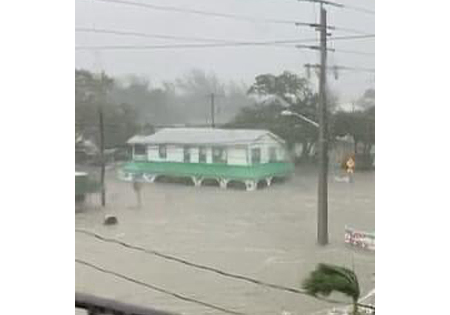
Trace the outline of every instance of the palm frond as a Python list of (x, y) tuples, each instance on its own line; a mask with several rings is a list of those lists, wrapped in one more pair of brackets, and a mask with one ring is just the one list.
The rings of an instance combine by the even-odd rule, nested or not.
[(347, 268), (328, 264), (319, 264), (316, 269), (304, 281), (302, 285), (303, 289), (309, 294), (313, 296), (323, 295), (324, 296), (329, 296), (334, 291), (342, 293), (352, 298), (353, 301), (358, 301), (360, 294), (360, 290), (358, 280), (356, 274), (351, 270)]

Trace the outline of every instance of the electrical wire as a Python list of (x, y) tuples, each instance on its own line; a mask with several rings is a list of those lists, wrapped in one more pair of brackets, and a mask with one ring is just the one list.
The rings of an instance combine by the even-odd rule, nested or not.
[(334, 2), (323, 0), (297, 0), (301, 2), (321, 3), (319, 4), (329, 5), (333, 7), (340, 8), (342, 8), (352, 10), (358, 12), (365, 13), (373, 15), (375, 15), (375, 11), (374, 11), (364, 8), (357, 6), (350, 5)]
[(352, 54), (359, 55), (373, 56), (376, 54), (367, 52), (359, 51), (346, 50), (338, 49), (334, 49), (333, 47), (333, 52), (342, 53)]
[(366, 35), (370, 34), (370, 33), (363, 31), (358, 30), (356, 29), (344, 27), (341, 27), (329, 26), (328, 29), (338, 31), (360, 35)]
[[(317, 38), (301, 39), (294, 39), (270, 41), (262, 41), (258, 42), (246, 41), (236, 41), (212, 38), (192, 37), (186, 37), (173, 35), (157, 34), (153, 34), (130, 31), (125, 31), (110, 29), (100, 29), (81, 27), (77, 27), (75, 30), (79, 32), (85, 32), (103, 34), (110, 34), (124, 36), (133, 36), (148, 38), (161, 38), (175, 40), (185, 40), (210, 42), (215, 44), (190, 44), (192, 43), (178, 44), (152, 45), (140, 45), (122, 46), (118, 45), (114, 46), (79, 46), (75, 48), (78, 50), (94, 50), (101, 49), (106, 50), (129, 49), (163, 49), (186, 48), (200, 48), (217, 47), (240, 46), (262, 46), (281, 45), (306, 42), (315, 42)], [(341, 36), (332, 38), (332, 40), (344, 40), (370, 38), (376, 36), (373, 34), (363, 34), (365, 35), (351, 36)]]
[(160, 34), (154, 34), (137, 32), (129, 31), (124, 31), (108, 29), (89, 28), (83, 27), (76, 27), (75, 32), (82, 32), (104, 34), (110, 34), (114, 35), (127, 36), (147, 38), (155, 38), (175, 40), (198, 41), (203, 42), (226, 43), (232, 43), (232, 41), (225, 40), (219, 39), (208, 38), (196, 37), (189, 37), (179, 36)]
[[(93, 0), (95, 1), (127, 5), (142, 7), (149, 9), (158, 10), (181, 13), (186, 13), (204, 16), (213, 17), (225, 18), (243, 21), (258, 23), (286, 24), (293, 24), (299, 26), (318, 27), (319, 25), (315, 23), (309, 22), (304, 22), (296, 20), (273, 19), (271, 18), (258, 18), (247, 16), (215, 12), (204, 11), (202, 10), (189, 9), (171, 6), (164, 6), (145, 3), (136, 2), (132, 1), (114, 0)], [(357, 30), (349, 28), (329, 26), (328, 28), (339, 31), (349, 32), (357, 34), (366, 34), (368, 33)]]
[(333, 67), (332, 65), (332, 69), (333, 68), (337, 67), (338, 70), (343, 70), (354, 71), (358, 72), (358, 71), (362, 72), (366, 72), (375, 73), (375, 69), (371, 68), (356, 67), (342, 66), (337, 66)]
[(135, 279), (117, 272), (103, 268), (89, 262), (76, 258), (74, 262), (84, 265), (101, 272), (107, 274), (114, 276), (133, 283), (165, 294), (170, 295), (176, 298), (184, 301), (193, 303), (229, 314), (240, 315), (245, 315), (245, 313), (233, 311), (213, 304), (208, 303), (176, 293), (154, 285)]
[(293, 48), (290, 46), (286, 46), (286, 44), (299, 42), (298, 40), (296, 41), (285, 41), (263, 42), (253, 42), (227, 43), (219, 44), (221, 43), (213, 44), (178, 44), (156, 45), (116, 45), (94, 46), (78, 46), (74, 48), (77, 50), (144, 50), (177, 49), (205, 48), (215, 48), (238, 47), (246, 47), (251, 46), (268, 47), (268, 46), (280, 48)]
[(294, 39), (282, 40), (270, 41), (254, 42), (250, 41), (219, 39), (215, 38), (193, 37), (189, 37), (173, 35), (159, 34), (146, 33), (130, 31), (125, 31), (110, 29), (98, 29), (83, 27), (76, 27), (75, 30), (77, 32), (82, 32), (102, 34), (109, 34), (113, 35), (126, 36), (148, 38), (157, 38), (175, 40), (197, 41), (202, 42), (206, 42), (228, 44), (234, 45), (249, 44), (275, 44), (294, 43), (304, 41), (315, 41), (315, 38), (301, 39)]
[[(288, 40), (269, 41), (255, 42), (238, 42), (222, 43), (200, 44), (177, 44), (155, 45), (116, 45), (94, 46), (76, 46), (75, 49), (78, 50), (136, 50), (144, 49), (145, 50), (154, 49), (177, 49), (200, 48), (234, 47), (257, 46), (272, 46), (276, 47), (293, 48), (290, 46), (286, 46), (286, 44), (291, 44), (308, 42), (312, 42), (316, 41), (315, 37), (310, 39)], [(341, 40), (358, 39), (375, 37), (375, 34), (366, 34), (368, 35), (352, 36), (348, 36), (336, 37), (332, 40)]]
[(247, 16), (231, 14), (207, 11), (192, 9), (183, 8), (171, 6), (165, 6), (139, 2), (118, 0), (94, 0), (101, 2), (118, 4), (141, 7), (148, 9), (173, 12), (182, 13), (186, 13), (210, 17), (225, 18), (243, 21), (258, 23), (285, 24), (294, 24), (306, 26), (315, 26), (314, 23), (303, 22), (294, 20), (290, 20), (267, 18), (258, 18)]
[[(104, 242), (117, 244), (124, 247), (142, 252), (148, 254), (154, 255), (164, 259), (173, 261), (192, 267), (212, 272), (224, 276), (240, 280), (262, 286), (287, 292), (311, 296), (307, 291), (266, 282), (254, 279), (246, 276), (230, 273), (219, 269), (185, 260), (185, 259), (162, 253), (158, 251), (134, 245), (115, 239), (106, 237), (90, 231), (79, 229), (75, 229), (76, 232), (90, 236)], [(326, 302), (338, 304), (348, 304), (344, 302), (332, 300), (319, 297), (314, 297)]]

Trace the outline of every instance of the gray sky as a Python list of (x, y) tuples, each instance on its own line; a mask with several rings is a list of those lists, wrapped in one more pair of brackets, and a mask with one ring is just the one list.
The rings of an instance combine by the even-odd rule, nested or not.
[[(76, 67), (98, 71), (102, 69), (113, 76), (124, 76), (130, 74), (145, 75), (155, 85), (163, 81), (172, 80), (195, 68), (215, 73), (223, 80), (243, 81), (248, 84), (252, 83), (256, 75), (266, 73), (280, 74), (284, 69), (304, 75), (304, 63), (318, 63), (318, 53), (307, 49), (275, 46), (241, 47), (197, 48), (153, 50), (126, 50), (76, 51)], [(76, 27), (81, 27), (178, 36), (213, 38), (235, 41), (260, 41), (308, 39), (318, 37), (313, 28), (284, 24), (257, 23), (230, 19), (148, 9), (96, 0), (76, 0)], [(313, 22), (318, 20), (319, 6), (311, 3), (300, 3), (294, 0), (127, 0), (136, 2), (255, 17), (260, 19), (264, 18)], [(337, 82), (331, 74), (328, 81), (343, 103), (355, 99), (367, 88), (374, 87), (375, 74), (366, 72), (342, 71)], [(155, 45), (193, 43), (188, 41), (99, 34), (76, 32), (76, 46), (123, 45)], [(328, 24), (337, 27), (354, 29), (368, 33), (375, 33), (375, 16), (357, 11), (328, 6)], [(375, 68), (375, 56), (329, 52), (328, 62), (330, 66), (335, 64), (354, 67)], [(375, 38), (362, 39), (329, 42), (329, 46), (338, 49), (375, 53)], [(367, 9), (374, 11), (374, 0), (339, 0), (340, 3)], [(337, 30), (332, 32), (333, 36), (347, 36), (356, 34)]]

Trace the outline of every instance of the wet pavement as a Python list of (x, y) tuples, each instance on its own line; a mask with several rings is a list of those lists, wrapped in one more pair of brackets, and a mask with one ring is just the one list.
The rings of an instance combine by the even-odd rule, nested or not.
[[(361, 230), (375, 231), (375, 176), (373, 172), (355, 174), (355, 183), (336, 182), (330, 176), (329, 187), (329, 220), (330, 242), (329, 246), (321, 247), (316, 244), (316, 210), (317, 174), (315, 169), (297, 169), (296, 174), (290, 181), (253, 192), (234, 190), (223, 190), (217, 187), (197, 187), (166, 183), (146, 184), (142, 191), (142, 208), (137, 208), (137, 199), (131, 184), (117, 180), (112, 170), (107, 173), (107, 208), (101, 209), (98, 196), (90, 197), (82, 211), (75, 214), (76, 228), (94, 231), (102, 235), (183, 258), (198, 263), (280, 285), (299, 288), (302, 281), (319, 262), (333, 263), (353, 268), (358, 275), (363, 295), (374, 288), (375, 254), (356, 250), (344, 245), (344, 231), (345, 225)], [(76, 233), (76, 257), (100, 266), (180, 294), (232, 310), (249, 314), (309, 314), (336, 306), (309, 297), (264, 287), (189, 267), (182, 264), (128, 249), (116, 244), (109, 244), (85, 235)], [(174, 298), (77, 264), (76, 269), (76, 290), (122, 301), (183, 314), (221, 314), (221, 312)], [(116, 226), (105, 226), (101, 223), (106, 214), (116, 215), (119, 222)]]

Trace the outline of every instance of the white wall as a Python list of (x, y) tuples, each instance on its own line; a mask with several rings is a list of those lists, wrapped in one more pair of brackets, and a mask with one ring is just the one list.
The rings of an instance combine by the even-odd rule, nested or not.
[(280, 162), (288, 160), (287, 159), (287, 152), (285, 147), (280, 145), (281, 146), (277, 147), (276, 153), (277, 157), (277, 161), (281, 161)]
[(207, 155), (206, 156), (206, 163), (212, 163), (212, 149), (211, 147), (207, 147), (206, 150)]
[(184, 154), (183, 147), (171, 145), (167, 145), (166, 148), (166, 158), (160, 158), (159, 155), (159, 146), (157, 145), (149, 145), (147, 148), (147, 155), (148, 161), (159, 162), (183, 162), (184, 160)]
[(179, 146), (171, 145), (169, 146), (167, 146), (167, 156), (166, 161), (173, 162), (184, 162), (184, 151), (183, 146)]
[(247, 148), (245, 147), (229, 147), (227, 150), (227, 157), (228, 159), (227, 164), (232, 165), (247, 165)]
[[(286, 153), (285, 150), (284, 145), (283, 145), (273, 138), (267, 135), (266, 135), (250, 145), (250, 153), (252, 148), (260, 148), (261, 150), (261, 163), (268, 163), (269, 161), (269, 148), (274, 146), (277, 150), (277, 158), (280, 162), (281, 161), (285, 158)], [(250, 155), (249, 160), (251, 163), (251, 157)]]
[(154, 145), (152, 145), (147, 147), (147, 155), (148, 161), (158, 161), (162, 160), (159, 158), (159, 147)]
[[(277, 141), (269, 136), (266, 136), (246, 147), (227, 147), (227, 164), (232, 165), (251, 165), (251, 148), (261, 148), (261, 163), (269, 163), (269, 147), (276, 147), (277, 159), (282, 162), (285, 159), (286, 155), (285, 147)], [(159, 156), (159, 145), (149, 145), (147, 148), (147, 161), (162, 162), (166, 161), (171, 162), (184, 162), (184, 147), (181, 145), (166, 145), (167, 155), (166, 159), (161, 159)], [(199, 146), (192, 146), (190, 149), (190, 163), (199, 163)], [(206, 163), (212, 163), (212, 147), (206, 147)]]
[(193, 147), (189, 149), (190, 153), (190, 162), (193, 163), (198, 163), (199, 161), (199, 148), (197, 147)]
[(135, 147), (133, 144), (132, 149), (132, 159), (138, 161), (145, 161), (146, 159), (146, 155), (144, 154), (136, 154)]

